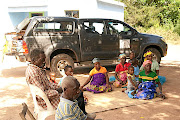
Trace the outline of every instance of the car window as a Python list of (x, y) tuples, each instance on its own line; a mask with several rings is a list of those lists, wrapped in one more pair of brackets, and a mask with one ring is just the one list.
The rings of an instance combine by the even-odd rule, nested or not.
[(83, 23), (83, 26), (86, 32), (88, 33), (99, 34), (103, 34), (104, 32), (104, 23), (102, 22), (91, 22), (87, 21)]
[(127, 26), (119, 22), (108, 22), (107, 27), (107, 33), (112, 35), (116, 34), (125, 35), (132, 35), (132, 33), (131, 29)]
[(37, 32), (57, 32), (63, 34), (72, 34), (73, 32), (73, 22), (40, 22), (42, 23), (38, 23), (36, 26), (34, 31)]

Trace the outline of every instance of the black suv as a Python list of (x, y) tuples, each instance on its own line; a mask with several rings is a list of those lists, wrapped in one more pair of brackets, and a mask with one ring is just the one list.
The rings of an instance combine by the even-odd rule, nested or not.
[[(62, 69), (67, 65), (74, 66), (74, 63), (80, 63), (90, 61), (94, 58), (97, 57), (104, 61), (109, 60), (117, 60), (117, 58), (120, 53), (125, 53), (128, 57), (130, 50), (135, 50), (135, 55), (139, 60), (143, 60), (143, 55), (146, 51), (151, 50), (154, 54), (155, 59), (160, 63), (161, 58), (167, 54), (167, 44), (163, 41), (161, 36), (146, 34), (139, 33), (138, 31), (127, 24), (121, 21), (112, 19), (88, 18), (84, 19), (80, 19), (65, 17), (35, 17), (31, 19), (31, 20), (25, 32), (24, 36), (24, 40), (27, 46), (28, 52), (26, 56), (27, 61), (30, 61), (29, 56), (30, 53), (33, 49), (38, 48), (43, 49), (46, 56), (46, 67), (51, 69), (53, 71), (59, 76)], [(26, 46), (23, 47), (26, 48)]]

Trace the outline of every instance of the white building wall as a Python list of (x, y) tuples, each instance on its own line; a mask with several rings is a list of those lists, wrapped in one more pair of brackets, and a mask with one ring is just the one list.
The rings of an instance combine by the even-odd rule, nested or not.
[(4, 34), (8, 32), (14, 31), (14, 28), (12, 23), (10, 19), (10, 17), (8, 13), (8, 6), (7, 8), (8, 4), (8, 1), (3, 1), (0, 5), (0, 12), (1, 16), (0, 25), (0, 50), (2, 50), (2, 48), (5, 43)]
[(118, 5), (114, 4), (107, 3), (103, 1), (95, 0), (49, 0), (48, 5), (48, 16), (65, 16), (65, 10), (79, 10), (79, 17), (82, 18), (109, 18), (116, 19), (124, 21), (124, 10), (123, 6)]
[(80, 18), (97, 18), (97, 0), (81, 0), (82, 2), (80, 3), (84, 3), (81, 5), (80, 14)]
[(74, 1), (76, 0), (49, 0), (48, 3), (48, 16), (65, 16), (65, 11), (63, 10), (79, 10), (79, 6), (77, 4), (79, 0)]
[(103, 2), (99, 1), (97, 3), (97, 10), (98, 8), (97, 16), (101, 18), (108, 18), (115, 19), (119, 20), (124, 21), (124, 10), (123, 6), (116, 5)]
[(95, 16), (94, 11), (98, 10), (97, 9), (96, 2), (96, 0), (49, 0), (48, 5), (48, 15), (51, 16), (65, 16), (65, 10), (79, 10), (79, 16), (80, 18), (89, 17), (93, 17)]

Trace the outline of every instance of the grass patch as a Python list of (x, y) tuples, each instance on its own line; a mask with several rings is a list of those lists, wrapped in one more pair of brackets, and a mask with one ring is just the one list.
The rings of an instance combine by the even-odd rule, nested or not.
[(153, 27), (152, 27), (148, 29), (146, 29), (142, 27), (136, 27), (137, 31), (142, 32), (140, 33), (145, 33), (158, 35), (163, 37), (164, 38), (166, 43), (171, 44), (177, 45), (178, 43), (180, 46), (180, 36), (176, 33), (174, 33), (170, 28), (169, 30), (162, 27), (157, 28)]

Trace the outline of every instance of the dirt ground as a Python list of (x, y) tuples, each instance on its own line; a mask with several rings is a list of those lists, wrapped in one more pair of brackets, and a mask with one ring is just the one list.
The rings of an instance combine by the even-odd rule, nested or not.
[[(179, 88), (180, 82), (180, 56), (176, 53), (180, 50), (180, 46), (173, 45), (169, 45), (168, 50), (168, 55), (162, 59), (160, 67), (160, 75), (166, 77), (167, 82), (163, 86), (163, 92), (166, 96), (168, 98), (162, 101), (154, 102), (146, 104), (136, 105), (128, 107), (118, 108), (120, 109), (110, 110), (105, 112), (97, 113), (97, 119), (108, 120), (138, 120), (142, 119), (147, 120), (151, 119), (156, 120), (180, 120), (180, 86)], [(17, 61), (11, 56), (5, 56), (4, 62), (0, 64), (0, 120), (20, 120), (19, 113), (22, 109), (21, 103), (26, 102), (29, 107), (31, 112), (33, 111), (33, 101), (25, 80), (25, 70), (27, 66), (27, 63), (21, 63)], [(80, 82), (82, 82), (86, 79), (88, 71), (92, 68), (82, 68), (76, 69), (76, 73), (86, 73), (84, 74), (75, 74)], [(110, 71), (114, 69), (114, 66), (108, 68)], [(54, 119), (51, 115), (47, 120)]]

